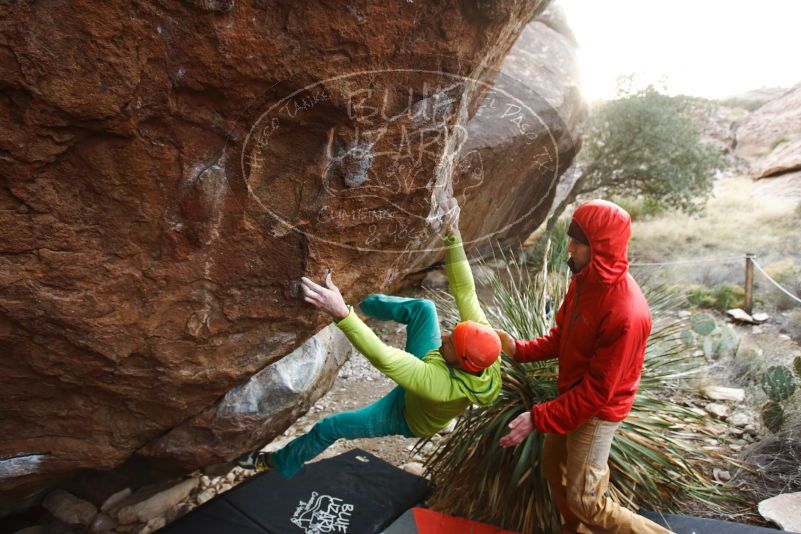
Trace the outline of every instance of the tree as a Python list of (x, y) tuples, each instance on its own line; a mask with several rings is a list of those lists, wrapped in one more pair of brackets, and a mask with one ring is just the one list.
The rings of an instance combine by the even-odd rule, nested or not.
[(714, 146), (702, 142), (699, 131), (694, 124), (690, 114), (691, 99), (683, 96), (667, 96), (650, 84), (645, 89), (635, 90), (621, 88), (616, 99), (598, 104), (590, 110), (590, 125), (576, 163), (579, 175), (572, 191), (559, 205), (549, 223), (549, 231), (557, 217), (579, 196), (586, 195), (639, 198), (667, 207), (693, 213), (701, 210), (712, 190), (713, 179), (717, 171), (725, 166), (726, 160)]

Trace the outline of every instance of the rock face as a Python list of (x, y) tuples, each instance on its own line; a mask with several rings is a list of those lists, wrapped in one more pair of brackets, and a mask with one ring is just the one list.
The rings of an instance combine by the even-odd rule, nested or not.
[(252, 450), (263, 445), (282, 432), (330, 388), (338, 370), (352, 351), (352, 345), (336, 326), (329, 325), (293, 352), (254, 375), (244, 383), (227, 392), (222, 399), (143, 448), (138, 453), (150, 456), (172, 459), (187, 467), (225, 462), (245, 450)]
[(770, 177), (801, 169), (801, 83), (762, 106), (746, 117), (736, 130), (736, 154), (751, 161), (751, 174), (756, 178)]
[[(395, 289), (407, 274), (442, 259), (435, 230), (442, 202), (455, 195), (462, 202), (463, 236), (474, 247), (519, 239), (543, 221), (560, 175), (572, 160), (584, 110), (572, 77), (572, 43), (545, 0), (410, 2), (289, 3), (244, 1), (78, 2), (66, 4), (14, 3), (6, 7), (0, 38), (0, 348), (0, 515), (32, 503), (60, 478), (82, 468), (110, 469), (136, 453), (193, 467), (226, 459), (281, 432), (328, 385), (343, 353), (317, 340), (294, 352), (327, 322), (297, 298), (299, 276), (321, 278), (328, 267), (351, 303), (370, 292)], [(528, 41), (535, 86), (508, 81), (494, 71), (530, 18), (542, 14)], [(305, 376), (280, 377), (295, 361)]]
[[(489, 207), (488, 213), (481, 217), (468, 217), (461, 226), (464, 234), (480, 237), (479, 243), (484, 249), (488, 244), (487, 235), (525, 237), (534, 231), (545, 218), (557, 199), (557, 192), (565, 174), (579, 148), (587, 117), (586, 104), (580, 96), (579, 77), (575, 52), (576, 42), (559, 5), (553, 5), (527, 25), (503, 62), (495, 83), (514, 94), (525, 94), (524, 100), (535, 108), (532, 114), (538, 122), (536, 131), (553, 137), (548, 141), (521, 134), (516, 122), (503, 117), (514, 112), (516, 103), (500, 104), (497, 99), (486, 98), (468, 126), (468, 138), (463, 147), (463, 153), (486, 162), (485, 187), (467, 190), (464, 211), (483, 204)], [(522, 178), (510, 184), (507, 179), (510, 175)], [(457, 172), (457, 177), (462, 183), (470, 181)], [(503, 109), (500, 113), (494, 113), (494, 107)], [(543, 172), (547, 168), (553, 172)]]

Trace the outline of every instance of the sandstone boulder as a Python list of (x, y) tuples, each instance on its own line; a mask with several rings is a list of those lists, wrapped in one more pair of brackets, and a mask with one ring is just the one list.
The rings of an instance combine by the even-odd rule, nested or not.
[(139, 451), (143, 455), (171, 459), (186, 466), (215, 464), (235, 459), (242, 451), (257, 449), (280, 434), (308, 409), (312, 403), (328, 391), (336, 376), (336, 372), (349, 355), (353, 347), (342, 332), (333, 325), (329, 325), (293, 352), (254, 375), (244, 383), (227, 392), (222, 399), (189, 420), (177, 426)]
[(736, 155), (750, 160), (751, 174), (756, 178), (761, 178), (778, 175), (801, 169), (801, 107), (801, 83), (776, 98), (768, 102), (747, 116), (736, 129)]
[[(463, 236), (473, 249), (521, 239), (543, 221), (561, 175), (571, 162), (583, 127), (584, 107), (577, 90), (572, 42), (546, 0), (315, 3), (211, 2), (77, 2), (66, 4), (15, 3), (7, 7), (0, 33), (0, 236), (0, 419), (5, 430), (0, 449), (0, 515), (32, 504), (55, 482), (82, 468), (111, 469), (135, 455), (176, 462), (187, 469), (226, 459), (279, 433), (327, 387), (343, 354), (309, 339), (328, 322), (298, 299), (298, 277), (320, 278), (329, 267), (351, 303), (373, 290), (393, 291), (408, 274), (441, 260), (436, 227), (443, 202), (454, 195), (462, 202)], [(296, 375), (272, 386), (249, 381), (260, 372), (280, 380), (283, 370), (271, 367), (301, 346), (317, 379), (292, 392)], [(518, 81), (496, 68), (525, 27), (519, 62), (531, 61), (529, 75)]]

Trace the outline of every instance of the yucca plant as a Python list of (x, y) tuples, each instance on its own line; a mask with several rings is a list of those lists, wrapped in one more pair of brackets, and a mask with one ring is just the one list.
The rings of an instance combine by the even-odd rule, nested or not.
[[(738, 496), (722, 488), (708, 477), (718, 453), (705, 445), (705, 440), (713, 437), (704, 427), (702, 417), (670, 399), (675, 392), (693, 387), (691, 377), (703, 371), (704, 361), (687, 354), (681, 335), (686, 326), (665, 313), (676, 306), (679, 296), (665, 286), (649, 285), (645, 291), (655, 320), (653, 331), (649, 339), (641, 384), (632, 412), (616, 432), (610, 457), (610, 495), (623, 505), (636, 507), (640, 505), (663, 511), (675, 511), (682, 500), (695, 499), (716, 510), (741, 508), (743, 503)], [(503, 449), (498, 444), (500, 437), (507, 433), (509, 422), (531, 406), (555, 398), (558, 371), (555, 361), (520, 364), (503, 355), (503, 387), (498, 401), (493, 406), (472, 409), (459, 419), (455, 429), (433, 452), (425, 466), (435, 488), (429, 503), (432, 507), (458, 515), (491, 522), (521, 532), (559, 532), (559, 518), (542, 475), (539, 462), (545, 435), (535, 432), (514, 449)], [(563, 258), (556, 258), (565, 247), (545, 247), (537, 273), (511, 255), (498, 253), (507, 267), (492, 282), (492, 302), (485, 306), (490, 323), (520, 339), (533, 339), (547, 332), (553, 324), (555, 312), (564, 297), (570, 279)], [(450, 326), (459, 319), (449, 294), (439, 291), (431, 291), (445, 323)]]

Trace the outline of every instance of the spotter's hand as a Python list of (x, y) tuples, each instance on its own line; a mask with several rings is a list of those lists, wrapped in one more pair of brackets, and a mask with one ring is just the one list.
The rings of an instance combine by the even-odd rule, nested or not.
[(499, 440), (499, 444), (503, 447), (508, 447), (515, 446), (522, 442), (534, 429), (531, 417), (531, 412), (526, 411), (514, 419), (508, 426), (511, 430), (508, 434), (504, 436)]
[(499, 336), (501, 343), (502, 347), (502, 351), (508, 355), (514, 357), (516, 354), (516, 346), (515, 339), (511, 335), (504, 331), (499, 329), (495, 329), (496, 334)]
[(338, 321), (343, 319), (349, 315), (349, 309), (344, 300), (339, 289), (333, 284), (330, 271), (325, 278), (325, 287), (317, 284), (307, 277), (302, 277), (301, 282), (301, 287), (305, 301), (313, 305), (320, 310), (330, 315), (333, 319)]

